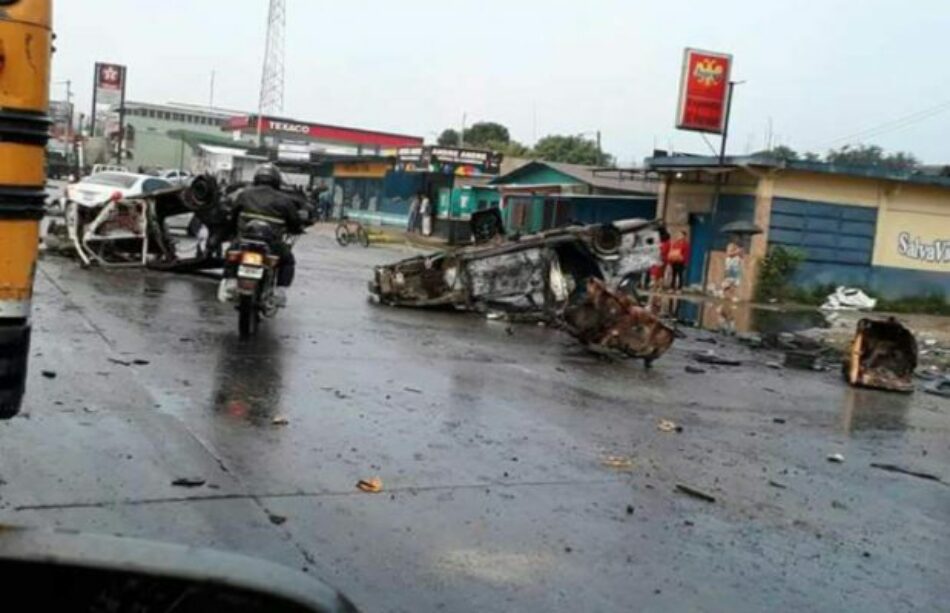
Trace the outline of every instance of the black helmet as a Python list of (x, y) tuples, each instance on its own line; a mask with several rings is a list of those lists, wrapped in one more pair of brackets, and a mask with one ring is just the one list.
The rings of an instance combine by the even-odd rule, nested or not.
[(277, 168), (271, 164), (264, 164), (257, 169), (253, 179), (254, 186), (267, 185), (279, 190), (281, 183), (281, 175)]

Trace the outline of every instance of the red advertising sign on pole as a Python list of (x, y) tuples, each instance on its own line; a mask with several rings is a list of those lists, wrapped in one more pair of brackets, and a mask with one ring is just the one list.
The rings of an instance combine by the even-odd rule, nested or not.
[(101, 63), (97, 63), (97, 69), (96, 86), (98, 103), (103, 104), (117, 104), (121, 101), (124, 85), (125, 67), (120, 65)]
[(716, 53), (687, 48), (685, 51), (676, 126), (678, 129), (722, 134), (726, 126), (730, 76), (732, 64), (732, 55)]

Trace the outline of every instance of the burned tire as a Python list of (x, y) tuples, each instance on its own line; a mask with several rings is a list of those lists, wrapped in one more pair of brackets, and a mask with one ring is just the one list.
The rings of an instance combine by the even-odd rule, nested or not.
[(364, 228), (360, 227), (357, 230), (355, 238), (356, 240), (362, 247), (367, 248), (369, 247), (370, 241), (368, 234)]
[(244, 339), (249, 338), (256, 333), (258, 325), (258, 319), (257, 306), (253, 296), (241, 295), (238, 307), (239, 313), (239, 338)]
[(345, 247), (349, 245), (350, 241), (350, 235), (348, 230), (345, 225), (341, 224), (342, 225), (337, 226), (335, 234), (336, 240), (339, 245)]

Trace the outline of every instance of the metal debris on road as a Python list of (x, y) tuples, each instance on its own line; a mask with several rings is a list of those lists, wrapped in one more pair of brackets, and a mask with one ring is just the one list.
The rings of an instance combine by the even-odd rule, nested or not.
[(603, 281), (592, 277), (587, 283), (587, 293), (582, 303), (566, 308), (561, 327), (588, 347), (610, 350), (631, 358), (642, 359), (647, 367), (671, 347), (675, 337), (675, 331), (647, 309), (640, 307), (634, 298), (627, 294), (609, 289)]
[(171, 485), (178, 487), (194, 488), (204, 486), (207, 480), (201, 478), (195, 477), (182, 477), (176, 479), (172, 481)]
[(941, 478), (934, 474), (921, 472), (908, 469), (893, 464), (877, 463), (871, 463), (870, 466), (881, 470), (908, 475), (927, 480), (939, 482), (944, 482)]
[(673, 432), (679, 433), (683, 432), (683, 427), (670, 420), (662, 419), (657, 423), (657, 429), (662, 432), (672, 433)]
[(607, 456), (601, 461), (603, 466), (617, 470), (626, 471), (632, 470), (634, 464), (631, 458), (624, 456), (618, 456), (610, 455), (612, 456)]
[(773, 480), (769, 480), (768, 483), (769, 486), (774, 487), (778, 489), (787, 489), (787, 486), (781, 483), (777, 482)]
[(410, 387), (404, 387), (404, 390), (408, 392), (418, 394), (422, 394), (423, 392), (422, 390)]
[(719, 356), (714, 353), (693, 353), (693, 359), (701, 363), (713, 365), (734, 367), (741, 366), (742, 362), (738, 360)]
[(268, 518), (271, 523), (278, 526), (283, 524), (287, 521), (286, 517), (274, 514), (270, 513), (272, 514), (268, 514)]
[(289, 418), (282, 416), (276, 416), (271, 421), (272, 425), (279, 426), (285, 426), (289, 424)]
[(676, 490), (680, 492), (700, 500), (710, 503), (715, 503), (717, 498), (707, 493), (689, 486), (681, 484), (676, 484)]
[(910, 331), (895, 319), (879, 320), (864, 318), (859, 321), (850, 351), (843, 363), (843, 374), (851, 386), (865, 387), (905, 393), (914, 392), (913, 376), (917, 367), (918, 351), (916, 339)]
[(686, 373), (693, 374), (702, 374), (706, 373), (706, 370), (692, 365), (687, 365), (684, 369)]
[(108, 358), (108, 361), (115, 364), (123, 366), (131, 366), (133, 362), (118, 359), (114, 358)]
[(57, 377), (57, 373), (55, 371), (47, 370), (43, 370), (41, 374), (42, 374), (42, 376), (49, 379), (53, 379)]
[(366, 493), (380, 493), (383, 489), (383, 482), (378, 476), (370, 479), (364, 479), (357, 482), (357, 488)]
[(842, 463), (846, 460), (843, 455), (839, 453), (831, 454), (827, 457), (827, 461), (834, 463)]

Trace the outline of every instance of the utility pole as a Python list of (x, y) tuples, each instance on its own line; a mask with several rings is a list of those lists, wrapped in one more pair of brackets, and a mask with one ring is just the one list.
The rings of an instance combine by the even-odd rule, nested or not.
[(463, 111), (462, 118), (461, 129), (459, 133), (459, 148), (464, 148), (464, 142), (465, 144), (464, 135), (466, 126), (467, 114)]
[(100, 65), (99, 63), (94, 63), (94, 75), (93, 84), (94, 84), (92, 100), (92, 107), (90, 117), (90, 138), (95, 138), (95, 133), (97, 116), (96, 115), (97, 102), (98, 84)]
[[(717, 177), (710, 213), (710, 223), (712, 224), (716, 217), (720, 202), (723, 180), (725, 177), (724, 165), (731, 113), (733, 97), (735, 86), (743, 83), (746, 81), (729, 81), (727, 89), (727, 94), (725, 120), (724, 124), (718, 161), (718, 167), (719, 173)], [(704, 291), (708, 280), (711, 261), (707, 252), (702, 281)]]
[(117, 158), (117, 163), (121, 166), (123, 162), (125, 131), (125, 121), (126, 85), (127, 69), (124, 65), (121, 69), (122, 86), (119, 113), (119, 128), (118, 135)]
[(598, 165), (602, 165), (604, 162), (603, 152), (601, 140), (601, 131), (597, 129), (596, 134), (596, 138), (598, 154)]

